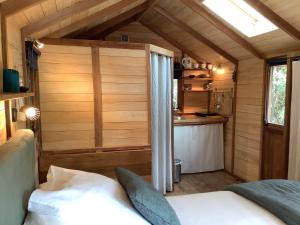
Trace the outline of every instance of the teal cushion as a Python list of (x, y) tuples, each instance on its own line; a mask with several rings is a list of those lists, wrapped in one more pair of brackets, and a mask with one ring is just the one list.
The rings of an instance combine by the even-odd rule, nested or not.
[(125, 190), (130, 200), (138, 212), (147, 220), (152, 224), (157, 225), (180, 225), (179, 220), (174, 210), (169, 204), (163, 195), (159, 192), (150, 184), (134, 173), (126, 169), (122, 168), (117, 168), (116, 173), (118, 180)]

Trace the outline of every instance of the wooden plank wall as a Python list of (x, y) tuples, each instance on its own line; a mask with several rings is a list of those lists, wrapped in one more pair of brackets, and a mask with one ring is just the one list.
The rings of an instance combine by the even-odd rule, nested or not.
[(14, 17), (10, 17), (6, 19), (7, 23), (7, 58), (8, 66), (9, 68), (18, 70), (20, 74), (21, 79), (23, 80), (23, 70), (22, 53), (22, 49), (21, 32), (20, 27), (22, 26)]
[[(208, 107), (207, 108), (208, 98), (208, 92), (185, 92), (184, 95), (184, 113), (185, 113), (206, 112)], [(194, 86), (197, 81), (190, 81), (192, 82)], [(203, 85), (203, 82), (199, 82), (199, 84)], [(190, 82), (188, 81), (184, 82), (187, 84)]]
[(125, 167), (141, 175), (146, 176), (151, 174), (151, 150), (149, 134), (149, 103), (147, 57), (145, 49), (112, 48), (90, 47), (88, 43), (84, 46), (75, 46), (53, 45), (46, 44), (42, 51), (39, 63), (40, 102), (42, 127), (42, 149), (40, 159), (40, 182), (44, 181), (50, 165), (99, 173), (114, 177), (114, 169), (119, 166)]
[(156, 45), (161, 47), (167, 49), (174, 51), (175, 57), (179, 58), (179, 60), (182, 56), (182, 51), (177, 48), (169, 43), (161, 37), (150, 30), (139, 22), (133, 22), (128, 25), (123, 27), (107, 36), (104, 40), (113, 41), (120, 41), (123, 34), (127, 34), (129, 37), (129, 42), (143, 43)]
[(147, 69), (146, 54), (145, 50), (136, 50), (100, 48), (100, 66), (102, 85), (102, 106), (103, 122), (103, 147), (119, 147), (117, 146), (147, 145), (150, 143), (148, 129), (148, 90), (147, 86), (148, 82)]
[(256, 180), (260, 178), (260, 166), (261, 144), (262, 112), (263, 113), (262, 107), (263, 101), (263, 88), (264, 66), (264, 61), (254, 58), (244, 60), (240, 61), (239, 66), (238, 75), (237, 98), (236, 112), (235, 143), (234, 166), (234, 174), (248, 181)]
[(43, 150), (57, 150), (72, 149), (95, 148), (94, 117), (94, 108), (92, 64), (92, 53), (90, 47), (64, 46), (46, 45), (42, 50), (42, 56), (39, 60), (39, 73), (40, 99), (42, 130), (42, 146)]
[[(232, 144), (233, 138), (233, 115), (228, 114), (228, 113), (232, 107), (234, 103), (230, 104), (230, 101), (224, 104), (226, 104), (226, 110), (225, 108), (221, 108), (220, 113), (228, 117), (228, 121), (225, 125), (224, 134), (225, 140), (224, 147), (225, 155), (224, 153), (225, 159), (225, 170), (229, 172), (233, 172), (233, 167), (232, 169), (233, 161), (232, 159), (233, 155), (233, 148)], [(232, 99), (234, 96), (234, 82), (232, 78), (233, 73), (235, 69), (235, 65), (229, 63), (227, 64), (223, 64), (222, 66), (224, 69), (225, 73), (223, 74), (215, 74), (214, 77), (213, 88), (213, 92), (219, 91), (229, 95), (233, 94), (232, 95)], [(210, 104), (214, 104), (213, 99)], [(210, 107), (213, 108), (213, 106)]]

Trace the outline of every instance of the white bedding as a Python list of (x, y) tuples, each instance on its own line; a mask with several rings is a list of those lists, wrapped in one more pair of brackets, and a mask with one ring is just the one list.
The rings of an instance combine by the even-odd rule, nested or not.
[(232, 192), (226, 191), (214, 192), (177, 196), (167, 197), (167, 199), (176, 212), (182, 225), (284, 225), (286, 224), (267, 211), (254, 203)]
[[(177, 196), (167, 197), (167, 199), (176, 212), (182, 225), (286, 225), (283, 222), (267, 211), (259, 206), (246, 199), (241, 197), (236, 194), (231, 192), (224, 191), (222, 192), (215, 192)], [(45, 215), (30, 214), (27, 219), (25, 225), (66, 225), (62, 220), (57, 217), (53, 217)], [(99, 225), (108, 224), (110, 223), (103, 223), (103, 221), (99, 221)], [(98, 218), (101, 218), (100, 214)], [(89, 225), (87, 222), (85, 225)]]
[[(25, 225), (118, 225), (122, 224), (127, 225), (150, 225), (132, 206), (126, 194), (119, 183), (109, 178), (96, 174), (81, 171), (71, 170), (51, 166), (47, 178), (47, 183), (43, 184), (40, 188), (34, 191), (29, 200), (29, 213), (26, 219)], [(283, 225), (285, 224), (263, 208), (240, 196), (231, 192), (225, 191), (220, 192), (214, 192), (179, 196), (167, 197), (167, 199), (177, 214), (182, 225)]]

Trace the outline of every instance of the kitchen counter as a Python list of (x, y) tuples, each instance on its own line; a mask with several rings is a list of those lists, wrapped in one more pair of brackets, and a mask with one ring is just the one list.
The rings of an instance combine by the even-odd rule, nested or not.
[[(177, 126), (197, 125), (216, 124), (222, 123), (226, 123), (228, 120), (229, 119), (222, 116), (213, 116), (201, 117), (194, 115), (182, 115), (180, 116), (174, 116), (174, 125)], [(182, 119), (179, 119), (180, 118)]]

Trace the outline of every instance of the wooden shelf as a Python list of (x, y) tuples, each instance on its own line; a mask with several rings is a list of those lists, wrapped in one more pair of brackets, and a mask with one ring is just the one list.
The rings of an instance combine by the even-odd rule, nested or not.
[(203, 69), (199, 68), (197, 69), (184, 69), (182, 70), (189, 71), (204, 71), (208, 72), (212, 71), (208, 69)]
[(195, 78), (184, 77), (185, 80), (191, 80), (204, 81), (213, 81), (213, 78), (199, 78), (195, 77)]
[(2, 101), (14, 99), (28, 97), (34, 96), (34, 93), (32, 92), (27, 92), (25, 93), (0, 93), (0, 101)]
[(185, 92), (212, 92), (212, 90), (182, 90)]

